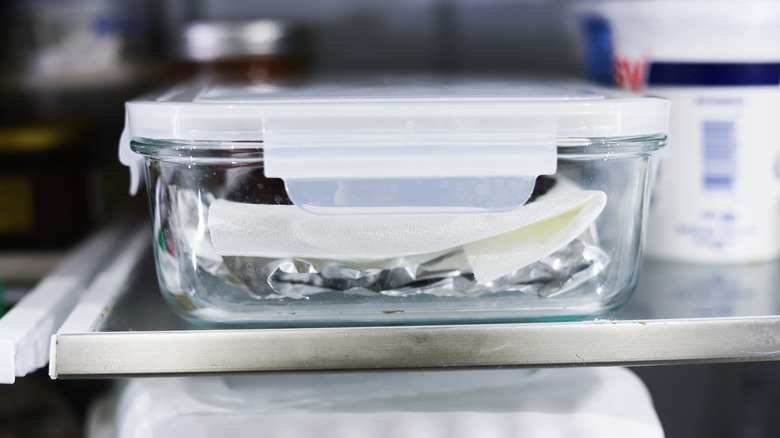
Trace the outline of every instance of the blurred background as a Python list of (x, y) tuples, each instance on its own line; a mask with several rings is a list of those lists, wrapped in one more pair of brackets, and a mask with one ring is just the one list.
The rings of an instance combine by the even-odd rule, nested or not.
[[(124, 121), (123, 102), (142, 93), (201, 75), (222, 75), (257, 80), (338, 73), (458, 73), (583, 77), (583, 64), (575, 32), (565, 10), (575, 0), (285, 0), (3, 0), (0, 12), (0, 312), (11, 306), (60, 260), (69, 247), (100, 225), (132, 215), (147, 217), (144, 195), (128, 196), (129, 174), (117, 159), (117, 144)], [(635, 369), (650, 389), (668, 437), (724, 436), (773, 437), (780, 433), (776, 410), (780, 403), (780, 376), (774, 363), (703, 365)], [(28, 436), (79, 436), (90, 398), (104, 390), (111, 382), (51, 382), (43, 371), (0, 388), (0, 438)]]

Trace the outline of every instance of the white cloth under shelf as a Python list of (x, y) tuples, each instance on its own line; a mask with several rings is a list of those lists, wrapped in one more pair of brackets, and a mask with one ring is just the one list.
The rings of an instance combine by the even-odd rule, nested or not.
[(597, 438), (612, 437), (663, 438), (663, 431), (647, 389), (638, 377), (626, 368), (576, 368), (572, 369), (420, 371), (223, 377), (134, 379), (127, 381), (119, 396), (114, 418), (115, 438), (204, 438), (208, 437), (325, 438), (466, 438), (536, 438)]

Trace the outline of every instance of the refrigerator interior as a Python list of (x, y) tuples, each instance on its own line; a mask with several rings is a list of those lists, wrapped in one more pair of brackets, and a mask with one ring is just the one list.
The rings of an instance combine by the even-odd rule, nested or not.
[[(132, 239), (138, 232), (135, 227), (112, 228), (117, 222), (148, 223), (145, 193), (128, 196), (129, 174), (117, 159), (116, 146), (123, 126), (123, 102), (144, 92), (167, 86), (176, 81), (179, 45), (183, 30), (192, 22), (267, 18), (296, 24), (305, 30), (307, 49), (299, 53), (311, 75), (421, 73), (583, 78), (580, 51), (566, 9), (574, 0), (404, 0), (389, 2), (370, 0), (285, 1), (197, 0), (13, 0), (0, 5), (3, 23), (0, 68), (4, 96), (0, 104), (0, 126), (33, 128), (63, 141), (54, 143), (42, 174), (57, 174), (55, 182), (36, 176), (50, 187), (58, 184), (68, 190), (60, 195), (79, 208), (44, 213), (64, 227), (31, 241), (27, 237), (0, 242), (0, 314), (13, 306), (52, 272), (77, 273), (66, 287), (110, 291), (95, 285), (102, 269), (129, 272), (130, 279), (116, 285), (118, 315), (95, 308), (78, 330), (104, 332), (192, 329), (164, 312), (158, 291), (142, 285), (154, 310), (130, 306), (136, 300), (122, 287), (152, 278), (148, 248)], [(603, 365), (628, 367), (646, 386), (666, 437), (730, 436), (775, 437), (780, 429), (780, 375), (777, 363), (779, 351), (735, 352), (729, 356), (716, 354), (670, 360), (627, 355)], [(780, 290), (775, 280), (780, 267), (774, 262), (743, 271), (739, 269), (647, 265), (638, 293), (617, 321), (633, 321), (661, 331), (666, 321), (683, 322), (712, 318), (733, 325), (738, 333), (744, 322), (756, 317), (768, 332), (766, 345), (776, 345), (779, 338)], [(130, 381), (107, 374), (92, 380), (76, 366), (70, 379), (51, 380), (45, 367), (0, 388), (0, 437), (74, 437), (87, 435), (99, 405)], [(142, 269), (133, 262), (116, 262), (116, 252), (135, 253)], [(0, 208), (14, 207), (17, 198), (6, 195), (0, 186)], [(80, 249), (106, 260), (111, 265), (88, 264)], [(27, 219), (22, 213), (3, 226), (14, 228)], [(106, 240), (83, 250), (97, 232)], [(703, 325), (701, 331), (714, 340), (719, 334)], [(81, 34), (72, 29), (86, 25), (94, 34)], [(577, 366), (564, 357), (554, 367)], [(40, 315), (64, 323), (67, 315)], [(540, 350), (536, 366), (550, 359)], [(599, 360), (589, 358), (585, 365), (599, 365)], [(49, 344), (38, 347), (48, 356)], [(68, 347), (69, 338), (63, 338), (62, 349)], [(26, 167), (30, 160), (11, 164)], [(77, 297), (58, 296), (63, 302)], [(144, 318), (154, 319), (148, 329)]]

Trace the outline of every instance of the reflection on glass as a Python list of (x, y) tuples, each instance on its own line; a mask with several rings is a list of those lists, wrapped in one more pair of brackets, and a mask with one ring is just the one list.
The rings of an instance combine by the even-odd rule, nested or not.
[(780, 278), (780, 262), (737, 265), (700, 265), (646, 260), (636, 294), (621, 316), (628, 318), (685, 318), (759, 316), (780, 314), (780, 288), (777, 283)]

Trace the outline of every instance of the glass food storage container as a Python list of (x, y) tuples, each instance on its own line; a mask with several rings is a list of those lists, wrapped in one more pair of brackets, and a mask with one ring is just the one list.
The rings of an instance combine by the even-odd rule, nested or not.
[(334, 81), (293, 85), (183, 84), (161, 95), (130, 101), (119, 155), (138, 182), (138, 172), (145, 169), (154, 235), (154, 249), (161, 291), (174, 310), (191, 321), (268, 327), (552, 321), (600, 317), (625, 303), (636, 286), (640, 268), (653, 153), (666, 145), (668, 101), (576, 84), (494, 80), (409, 78), (401, 80)]

